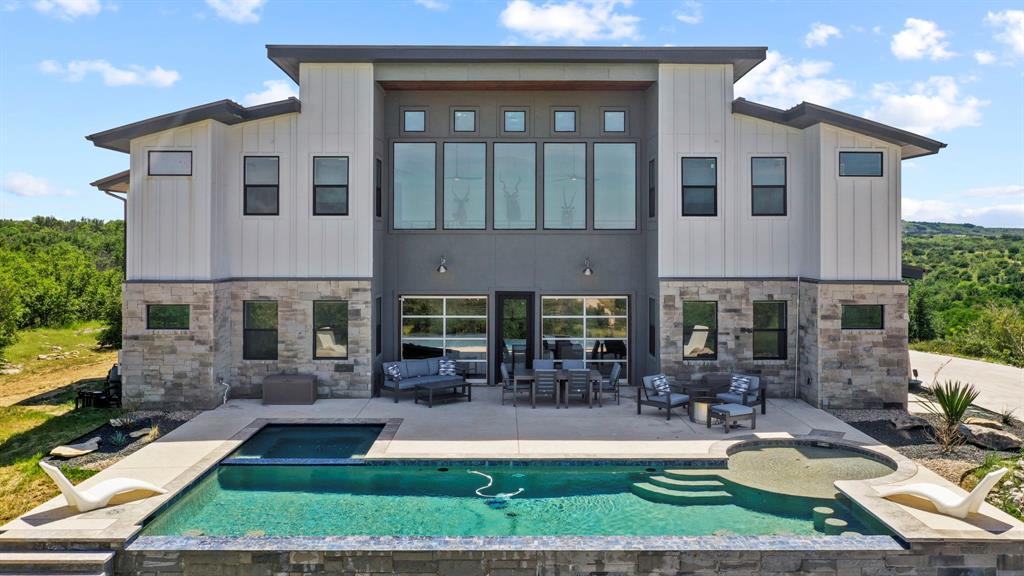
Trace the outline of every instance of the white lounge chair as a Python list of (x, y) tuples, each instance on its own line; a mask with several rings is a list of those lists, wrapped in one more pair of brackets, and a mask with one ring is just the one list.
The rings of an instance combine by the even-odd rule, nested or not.
[(684, 358), (691, 357), (699, 351), (705, 348), (708, 336), (708, 327), (701, 325), (695, 325), (691, 334), (689, 342), (684, 345), (683, 354)]
[(986, 475), (968, 495), (962, 496), (953, 491), (938, 485), (926, 483), (921, 483), (899, 486), (893, 486), (877, 488), (877, 492), (883, 497), (888, 497), (896, 495), (909, 495), (930, 501), (940, 513), (963, 519), (971, 513), (976, 513), (988, 494), (1008, 471), (1008, 468), (1001, 468)]
[(125, 478), (116, 478), (104, 481), (87, 490), (79, 490), (69, 481), (63, 475), (59, 468), (40, 460), (40, 465), (44, 471), (57, 485), (69, 505), (81, 512), (91, 511), (106, 506), (111, 499), (117, 495), (135, 491), (146, 491), (158, 494), (165, 494), (166, 490), (144, 481)]
[(317, 353), (326, 357), (338, 357), (347, 356), (347, 346), (335, 342), (333, 331), (329, 329), (319, 329), (316, 334), (318, 346), (317, 347)]

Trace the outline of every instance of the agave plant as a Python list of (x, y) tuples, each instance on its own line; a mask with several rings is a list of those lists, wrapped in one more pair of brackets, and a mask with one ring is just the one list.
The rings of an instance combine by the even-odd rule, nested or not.
[(979, 393), (972, 384), (948, 380), (943, 384), (937, 384), (930, 389), (934, 396), (934, 404), (930, 403), (924, 404), (928, 411), (936, 417), (938, 421), (934, 428), (935, 441), (947, 452), (953, 449), (964, 441), (959, 429), (968, 409), (978, 397)]
[(115, 430), (109, 437), (110, 442), (115, 446), (125, 446), (131, 442), (130, 436), (121, 430)]

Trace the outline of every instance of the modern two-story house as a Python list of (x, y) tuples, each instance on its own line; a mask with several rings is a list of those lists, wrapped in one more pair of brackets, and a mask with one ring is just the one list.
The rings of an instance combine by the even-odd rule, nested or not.
[(321, 398), (373, 395), (381, 361), (449, 355), (476, 381), (494, 383), (500, 361), (517, 370), (536, 358), (581, 359), (606, 373), (618, 361), (629, 384), (658, 371), (683, 380), (726, 369), (763, 375), (770, 397), (800, 397), (823, 408), (905, 404), (907, 373), (907, 290), (901, 279), (900, 161), (937, 152), (944, 143), (808, 102), (785, 111), (733, 97), (733, 84), (765, 58), (765, 48), (636, 48), (271, 45), (267, 56), (300, 86), (300, 98), (246, 108), (225, 99), (87, 136), (95, 145), (130, 154), (130, 169), (93, 184), (124, 200), (127, 228), (122, 365), (126, 398), (143, 405), (211, 407), (229, 385), (233, 397), (259, 397), (262, 378), (273, 373), (315, 373)]

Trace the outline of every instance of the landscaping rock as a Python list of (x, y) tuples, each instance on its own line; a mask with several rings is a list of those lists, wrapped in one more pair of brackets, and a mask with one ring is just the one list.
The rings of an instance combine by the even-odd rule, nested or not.
[(143, 437), (149, 434), (152, 428), (143, 428), (129, 433), (130, 438), (138, 438)]
[(928, 421), (921, 417), (904, 413), (893, 417), (890, 421), (893, 426), (896, 430), (907, 430), (927, 427), (929, 425)]
[(1000, 422), (992, 419), (977, 417), (969, 417), (964, 419), (965, 424), (981, 426), (983, 427), (1002, 430), (1003, 426)]
[(18, 364), (0, 363), (0, 375), (14, 375), (18, 374), (23, 371), (23, 366)]
[(1021, 448), (1023, 441), (1015, 435), (1005, 431), (988, 428), (982, 426), (971, 424), (961, 424), (959, 430), (964, 436), (967, 442), (986, 448), (995, 450), (1006, 451), (1016, 450)]
[(71, 458), (84, 455), (96, 451), (99, 447), (100, 437), (94, 437), (84, 442), (76, 444), (58, 446), (51, 450), (50, 455), (65, 458)]

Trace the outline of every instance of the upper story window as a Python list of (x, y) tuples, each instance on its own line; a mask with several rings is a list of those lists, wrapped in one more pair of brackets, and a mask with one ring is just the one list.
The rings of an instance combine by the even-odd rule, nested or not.
[(476, 110), (455, 110), (453, 118), (453, 128), (454, 132), (476, 132)]
[(521, 133), (526, 132), (526, 110), (505, 110), (503, 113), (503, 131), (510, 133)]
[(148, 175), (155, 176), (192, 176), (192, 152), (183, 150), (163, 151), (152, 150), (148, 152)]
[(715, 216), (717, 212), (717, 158), (682, 158), (682, 216)]
[(594, 143), (594, 229), (634, 229), (636, 225), (636, 145), (632, 143)]
[(244, 215), (279, 215), (279, 156), (245, 156), (244, 161)]
[(402, 130), (406, 132), (426, 132), (426, 111), (422, 110), (405, 110), (403, 113), (403, 126)]
[(856, 329), (879, 330), (884, 329), (884, 309), (883, 305), (857, 305), (843, 304), (841, 312), (841, 330)]
[(558, 132), (569, 133), (577, 131), (576, 116), (576, 110), (557, 110), (553, 112), (554, 132)]
[(436, 147), (434, 143), (394, 143), (393, 156), (393, 176), (392, 180), (394, 221), (393, 225), (395, 229), (435, 229), (436, 158)]
[(587, 191), (586, 178), (587, 172), (586, 143), (544, 143), (544, 229), (585, 229), (587, 217)]
[(348, 180), (349, 176), (349, 157), (314, 157), (313, 192), (313, 207), (314, 215), (347, 215), (349, 194)]
[(839, 152), (839, 175), (843, 177), (881, 177), (883, 174), (883, 156), (882, 152)]
[(607, 110), (603, 112), (603, 132), (620, 133), (626, 132), (626, 112), (623, 110)]
[(146, 306), (147, 318), (147, 323), (146, 328), (150, 330), (188, 330), (190, 319), (190, 305), (186, 304), (150, 304)]
[(495, 143), (493, 147), (494, 153), (493, 184), (494, 198), (493, 205), (495, 229), (534, 229), (536, 225), (536, 144), (532, 142), (520, 143)]
[(449, 142), (444, 144), (444, 188), (443, 193), (444, 229), (484, 229), (486, 225), (486, 183), (485, 179), (486, 169), (486, 143), (453, 143)]
[(752, 216), (786, 216), (786, 194), (787, 190), (786, 165), (786, 157), (753, 157), (751, 161), (752, 207)]

